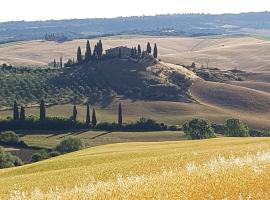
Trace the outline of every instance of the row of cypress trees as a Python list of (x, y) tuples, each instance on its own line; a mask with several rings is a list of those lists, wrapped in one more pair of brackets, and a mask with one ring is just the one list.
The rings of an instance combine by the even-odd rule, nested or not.
[[(132, 47), (131, 52), (131, 57), (133, 57), (135, 55), (141, 56), (142, 54), (142, 49), (140, 43), (137, 47), (136, 49), (136, 47)], [(155, 42), (153, 52), (153, 57), (156, 58), (158, 57), (158, 51), (156, 43)], [(146, 51), (149, 55), (150, 54), (152, 53), (152, 48), (150, 42), (148, 42), (147, 45)]]
[(84, 59), (83, 59), (81, 47), (79, 46), (77, 50), (77, 62), (80, 63), (84, 61), (84, 60), (87, 61), (94, 60), (98, 60), (102, 57), (103, 53), (103, 45), (101, 40), (100, 39), (94, 47), (93, 53), (92, 53), (90, 44), (89, 40), (87, 40), (86, 49)]
[[(19, 107), (16, 101), (14, 101), (13, 112), (13, 120), (25, 120), (26, 118), (26, 114), (24, 106), (21, 106), (20, 110), (19, 112)], [(95, 108), (92, 109), (92, 116), (90, 119), (90, 106), (91, 105), (87, 104), (86, 108), (86, 119), (85, 123), (88, 125), (91, 124), (94, 126), (98, 125), (97, 124), (97, 120), (96, 115)], [(40, 103), (39, 110), (40, 108), (40, 116), (39, 120), (42, 121), (42, 120), (46, 120), (46, 109), (44, 100), (42, 99)], [(122, 106), (120, 102), (118, 108), (118, 125), (121, 126), (122, 126), (123, 122), (122, 110)], [(77, 120), (77, 115), (78, 113), (76, 105), (74, 105), (73, 108), (73, 112), (71, 118), (72, 121), (76, 122)]]

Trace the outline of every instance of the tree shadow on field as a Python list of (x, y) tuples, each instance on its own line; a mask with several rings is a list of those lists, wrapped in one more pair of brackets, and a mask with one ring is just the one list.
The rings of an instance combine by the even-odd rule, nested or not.
[(112, 131), (109, 131), (102, 133), (91, 138), (89, 139), (95, 139), (102, 136), (106, 135), (110, 133), (112, 133)]

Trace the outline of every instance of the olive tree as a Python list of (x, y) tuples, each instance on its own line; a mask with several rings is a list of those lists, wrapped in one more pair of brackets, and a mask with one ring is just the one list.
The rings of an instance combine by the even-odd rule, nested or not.
[(188, 138), (193, 140), (198, 139), (205, 139), (215, 137), (213, 127), (212, 129), (211, 124), (208, 120), (195, 118), (187, 122), (183, 125), (183, 129), (184, 133), (188, 136)]
[(246, 124), (242, 122), (238, 119), (228, 119), (225, 124), (224, 127), (224, 134), (227, 136), (243, 137), (247, 137), (250, 136), (249, 129), (249, 128)]

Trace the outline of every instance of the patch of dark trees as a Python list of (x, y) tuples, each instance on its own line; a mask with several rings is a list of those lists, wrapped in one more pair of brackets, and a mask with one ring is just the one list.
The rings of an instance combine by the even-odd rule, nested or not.
[(51, 34), (45, 34), (44, 40), (45, 39), (47, 41), (51, 41), (62, 42), (69, 41), (69, 38), (67, 36), (63, 35), (57, 35), (53, 33)]
[[(103, 44), (101, 40), (98, 41), (95, 45), (93, 49), (91, 48), (89, 40), (87, 40), (85, 53), (83, 56), (81, 47), (79, 46), (77, 50), (76, 61), (73, 59), (68, 59), (68, 61), (63, 65), (66, 67), (72, 67), (77, 65), (80, 64), (91, 62), (97, 62), (97, 61), (109, 59), (117, 57), (121, 59), (122, 58), (124, 58), (124, 52), (123, 52), (126, 47), (117, 47), (118, 50), (117, 55), (113, 55), (106, 54), (104, 53)], [(148, 42), (145, 50), (142, 49), (140, 43), (138, 46), (134, 47), (131, 48), (128, 57), (131, 58), (139, 59), (144, 58), (148, 56), (152, 56), (155, 60), (158, 56), (158, 48), (156, 42), (153, 47), (150, 46), (152, 45)], [(60, 57), (60, 61), (58, 65), (55, 60), (54, 58), (54, 67), (60, 66), (62, 69), (62, 57)]]
[(52, 130), (56, 131), (65, 130), (82, 130), (87, 129), (109, 131), (161, 131), (170, 130), (174, 131), (181, 130), (176, 126), (171, 126), (156, 122), (155, 120), (143, 118), (134, 123), (123, 123), (123, 116), (122, 105), (123, 104), (119, 103), (118, 110), (118, 123), (111, 123), (103, 122), (99, 123), (96, 116), (96, 112), (94, 108), (92, 110), (92, 116), (90, 116), (90, 106), (88, 103), (86, 106), (86, 117), (84, 122), (78, 121), (77, 118), (78, 113), (76, 105), (73, 106), (72, 114), (70, 118), (48, 117), (46, 115), (46, 110), (45, 103), (42, 99), (39, 108), (40, 117), (31, 116), (26, 117), (26, 112), (24, 106), (19, 107), (16, 101), (14, 101), (13, 112), (13, 117), (5, 120), (0, 120), (0, 131), (13, 130)]

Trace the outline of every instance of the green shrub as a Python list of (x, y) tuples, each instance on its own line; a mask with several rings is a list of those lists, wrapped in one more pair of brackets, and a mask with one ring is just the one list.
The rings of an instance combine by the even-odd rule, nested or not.
[(83, 147), (82, 142), (80, 139), (71, 137), (67, 137), (69, 138), (64, 139), (56, 146), (56, 150), (61, 153), (67, 153), (79, 150)]
[(224, 127), (224, 134), (227, 136), (242, 137), (246, 137), (250, 136), (249, 131), (249, 129), (247, 125), (243, 123), (238, 119), (228, 119), (225, 124)]
[(8, 144), (12, 144), (19, 143), (19, 137), (15, 132), (11, 131), (7, 131), (0, 133), (0, 142), (6, 143)]
[(60, 155), (61, 155), (61, 153), (57, 151), (52, 151), (49, 153), (49, 157), (56, 157)]
[(32, 162), (36, 162), (50, 158), (49, 157), (48, 152), (45, 150), (39, 150), (39, 151), (33, 154), (31, 160)]
[(249, 131), (250, 136), (253, 137), (270, 137), (270, 131), (265, 130), (261, 130), (251, 129)]
[(0, 149), (0, 169), (5, 168), (13, 167), (15, 166), (19, 166), (23, 165), (23, 163), (21, 159), (16, 156), (11, 155), (10, 153), (6, 152), (1, 148)]
[(188, 136), (188, 138), (193, 140), (196, 139), (205, 139), (215, 137), (214, 132), (209, 121), (208, 120), (200, 119), (199, 119), (195, 118), (197, 119), (192, 119), (192, 120), (187, 122), (183, 125), (183, 129), (184, 133)]

